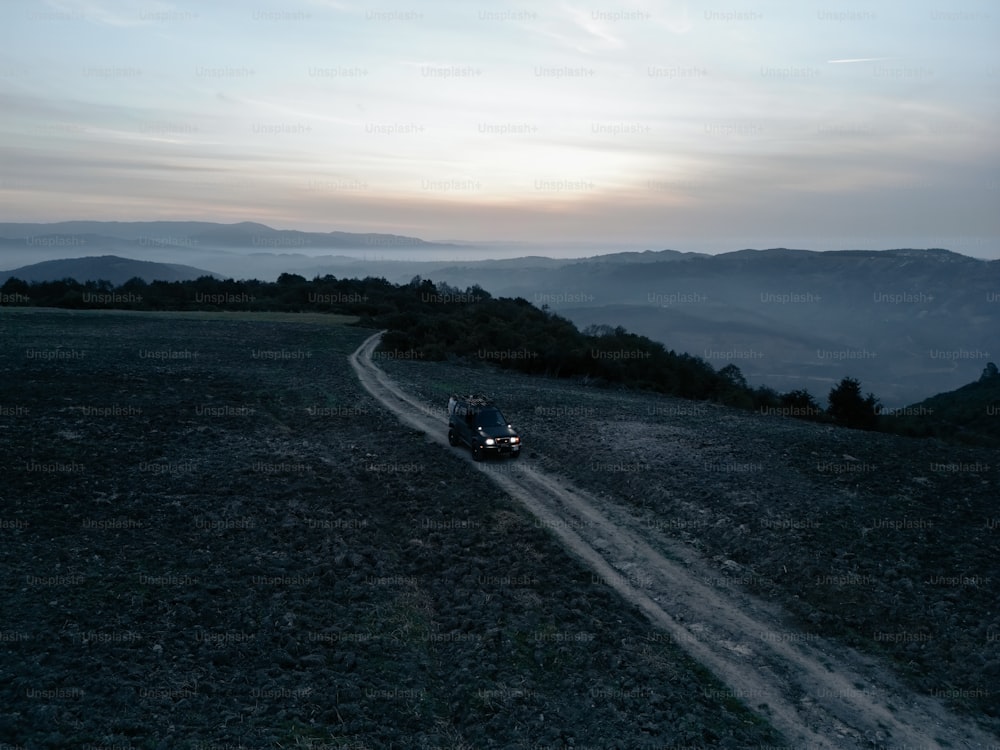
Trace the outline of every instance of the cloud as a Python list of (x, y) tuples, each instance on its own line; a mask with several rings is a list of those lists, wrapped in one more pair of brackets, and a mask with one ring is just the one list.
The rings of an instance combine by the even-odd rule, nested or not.
[(84, 19), (91, 22), (121, 28), (125, 28), (148, 25), (157, 14), (172, 12), (176, 6), (154, 0), (45, 0), (46, 4), (57, 13)]
[[(250, 10), (282, 7), (280, 0), (227, 1), (205, 4), (187, 0), (35, 0), (52, 18), (78, 21), (39, 25), (16, 4), (0, 2), (0, 27), (14, 29), (0, 58), (0, 182), (6, 214), (73, 218), (150, 210), (226, 218), (282, 217), (289, 224), (380, 230), (389, 224), (405, 233), (557, 239), (593, 236), (718, 236), (718, 232), (766, 235), (792, 213), (798, 237), (815, 228), (817, 243), (860, 211), (872, 236), (909, 231), (954, 232), (960, 217), (973, 233), (995, 232), (998, 154), (996, 97), (982, 96), (996, 77), (998, 54), (985, 24), (932, 22), (915, 10), (902, 36), (888, 17), (866, 24), (814, 23), (812, 12), (790, 13), (776, 0), (757, 0), (759, 20), (703, 22), (703, 7), (684, 0), (474, 4), (443, 0), (414, 24), (401, 19), (367, 22), (360, 0), (292, 0), (288, 7), (306, 10), (324, 23), (252, 23)], [(126, 80), (82, 72), (122, 61), (142, 68), (142, 76)], [(254, 68), (253, 76), (202, 74), (194, 65)], [(427, 69), (468, 66), (483, 72), (468, 76), (430, 75)], [(383, 11), (418, 9), (414, 0), (380, 0)], [(308, 185), (317, 181), (370, 187), (324, 192)], [(568, 189), (537, 188), (534, 180), (567, 181)], [(41, 33), (51, 35), (42, 53), (37, 44)]]
[(686, 3), (667, 3), (663, 6), (647, 9), (653, 23), (665, 29), (673, 34), (688, 34), (694, 27)]
[(338, 11), (347, 12), (359, 10), (361, 9), (359, 7), (350, 3), (339, 0), (307, 0), (311, 4), (323, 8), (327, 8)]
[(609, 31), (606, 23), (594, 18), (594, 11), (581, 9), (570, 6), (563, 6), (573, 23), (589, 37), (597, 42), (598, 49), (618, 49), (624, 46), (622, 39)]
[(588, 56), (596, 53), (625, 48), (625, 44), (622, 38), (610, 32), (606, 24), (593, 17), (594, 11), (563, 4), (558, 14), (547, 23), (541, 21), (526, 28), (530, 31), (556, 41), (560, 45)]
[(893, 57), (870, 57), (866, 58), (855, 58), (835, 59), (827, 60), (827, 63), (832, 64), (846, 64), (883, 61), (897, 59)]

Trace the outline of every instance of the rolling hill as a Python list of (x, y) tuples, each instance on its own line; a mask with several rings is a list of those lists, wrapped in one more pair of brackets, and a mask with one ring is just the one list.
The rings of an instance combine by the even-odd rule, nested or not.
[[(253, 222), (223, 225), (206, 222), (65, 222), (57, 224), (0, 224), (0, 254), (14, 265), (79, 255), (111, 255), (205, 268), (230, 278), (274, 280), (282, 273), (343, 278), (379, 277), (402, 284), (416, 276), (460, 288), (477, 285), (497, 296), (520, 297), (565, 316), (581, 327), (600, 325), (620, 326), (663, 343), (668, 348), (701, 356), (717, 367), (735, 363), (752, 385), (765, 385), (779, 390), (806, 389), (822, 402), (833, 385), (846, 375), (857, 378), (887, 406), (894, 409), (967, 384), (1000, 349), (1000, 261), (987, 261), (939, 249), (850, 250), (821, 252), (787, 248), (745, 249), (713, 255), (666, 250), (618, 253), (571, 259), (530, 256), (514, 259), (428, 260), (435, 252), (453, 254), (463, 247), (389, 234), (318, 233), (278, 230)], [(479, 249), (465, 248), (469, 257), (493, 253), (498, 243), (484, 243)]]
[(987, 365), (980, 379), (955, 390), (938, 394), (915, 404), (900, 409), (885, 415), (882, 420), (885, 426), (894, 432), (915, 436), (933, 436), (974, 445), (1000, 445), (1000, 377), (995, 366)]
[(617, 263), (614, 256), (568, 262), (557, 268), (532, 268), (530, 274), (492, 265), (469, 263), (436, 269), (432, 278), (462, 287), (476, 283), (496, 295), (521, 296), (537, 305), (545, 305), (579, 325), (616, 325), (660, 341), (670, 348), (704, 357), (717, 367), (736, 363), (751, 382), (784, 390), (805, 388), (823, 401), (832, 385), (846, 375), (858, 378), (888, 406), (898, 407), (969, 382), (1000, 349), (1000, 261), (985, 261), (939, 249), (820, 252), (780, 249), (744, 250), (712, 256), (663, 254), (650, 263)]
[(158, 281), (182, 281), (207, 276), (219, 276), (211, 272), (190, 266), (138, 260), (110, 255), (45, 261), (0, 272), (0, 284), (11, 278), (17, 278), (27, 282), (40, 281), (52, 281), (70, 278), (81, 282), (105, 280), (117, 286), (137, 276), (147, 282)]

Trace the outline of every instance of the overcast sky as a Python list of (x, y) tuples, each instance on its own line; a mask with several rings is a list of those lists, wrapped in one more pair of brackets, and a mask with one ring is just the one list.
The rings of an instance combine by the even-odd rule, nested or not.
[(279, 228), (395, 232), (433, 239), (602, 242), (611, 250), (637, 246), (714, 252), (750, 247), (856, 248), (945, 247), (977, 257), (1000, 258), (1000, 5), (991, 0), (679, 2), (421, 2), (417, 0), (206, 0), (5, 0), (0, 7), (0, 221), (195, 219), (262, 222)]

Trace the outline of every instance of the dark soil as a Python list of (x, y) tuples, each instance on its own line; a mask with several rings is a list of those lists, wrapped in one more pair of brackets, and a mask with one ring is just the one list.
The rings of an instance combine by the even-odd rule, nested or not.
[[(642, 617), (598, 583), (517, 505), (455, 455), (406, 429), (359, 388), (345, 361), (369, 331), (292, 323), (226, 322), (144, 316), (0, 310), (0, 433), (4, 479), (0, 503), (0, 742), (27, 748), (99, 747), (174, 748), (754, 747), (782, 744), (779, 736)], [(509, 410), (555, 467), (566, 447), (554, 428), (546, 443), (542, 424), (523, 419), (525, 401), (511, 401)], [(946, 614), (975, 612), (960, 598)]]
[(993, 734), (1000, 734), (1000, 527), (998, 456), (994, 450), (838, 428), (696, 402), (496, 372), (482, 367), (389, 360), (380, 363), (402, 387), (428, 402), (443, 405), (451, 391), (490, 393), (523, 437), (527, 461), (612, 501), (643, 518), (648, 528), (689, 544), (718, 567), (712, 585), (751, 592), (783, 607), (802, 634), (824, 636), (881, 659), (914, 691), (940, 699)]

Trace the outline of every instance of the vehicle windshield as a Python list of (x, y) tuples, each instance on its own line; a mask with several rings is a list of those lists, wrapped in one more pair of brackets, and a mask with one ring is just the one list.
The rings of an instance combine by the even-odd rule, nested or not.
[(502, 414), (497, 409), (487, 409), (479, 412), (476, 418), (476, 426), (485, 427), (506, 426), (507, 423)]

